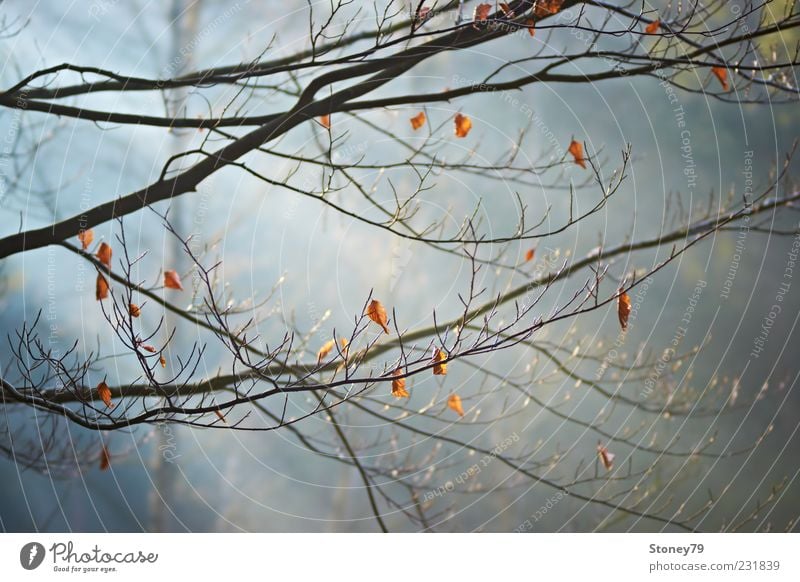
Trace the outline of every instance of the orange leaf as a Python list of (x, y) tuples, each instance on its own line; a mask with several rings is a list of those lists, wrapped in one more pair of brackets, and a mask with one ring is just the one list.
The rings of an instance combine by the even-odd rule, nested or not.
[(93, 232), (90, 228), (85, 230), (82, 230), (78, 233), (77, 238), (81, 243), (83, 251), (89, 247), (93, 240)]
[(402, 372), (399, 368), (392, 373), (395, 377), (392, 381), (392, 395), (397, 398), (409, 398), (410, 396), (408, 392), (405, 387), (406, 386), (406, 382), (405, 378), (397, 377), (402, 375)]
[(331, 125), (331, 119), (329, 113), (328, 115), (324, 115), (319, 117), (318, 120), (321, 125), (326, 129), (330, 129)]
[(613, 462), (615, 458), (614, 454), (609, 452), (607, 448), (601, 445), (597, 446), (598, 455), (603, 465), (608, 472), (613, 468)]
[(137, 318), (140, 316), (141, 312), (139, 306), (134, 303), (130, 303), (129, 306), (129, 313), (132, 317)]
[(112, 402), (110, 389), (105, 381), (101, 381), (96, 388), (97, 392), (103, 402), (108, 408), (114, 408), (114, 403)]
[(111, 268), (112, 252), (111, 246), (104, 242), (102, 242), (96, 254), (98, 260), (110, 269)]
[(618, 298), (618, 317), (622, 330), (627, 330), (628, 320), (631, 310), (631, 302), (627, 293), (623, 291)]
[(162, 354), (159, 359), (160, 365), (161, 363), (162, 368), (165, 368), (166, 366), (166, 360)]
[(225, 417), (219, 409), (215, 409), (214, 411), (219, 420), (226, 424), (227, 424)]
[(319, 350), (317, 356), (318, 362), (322, 361), (331, 351), (335, 346), (335, 340), (331, 339), (323, 344)]
[(535, 37), (535, 20), (531, 18), (530, 18), (526, 20), (525, 25), (527, 27), (528, 33), (531, 37)]
[(729, 85), (727, 78), (727, 70), (723, 67), (714, 66), (716, 67), (712, 67), (712, 72), (717, 79), (720, 83), (724, 91), (728, 91)]
[(100, 457), (100, 465), (99, 467), (101, 471), (104, 471), (110, 468), (111, 456), (106, 446), (102, 445)]
[(100, 301), (108, 297), (109, 291), (109, 287), (108, 283), (106, 279), (102, 274), (98, 273), (96, 284), (96, 300)]
[(457, 113), (454, 118), (455, 126), (455, 135), (460, 138), (463, 138), (467, 136), (472, 127), (471, 119), (467, 116)]
[(488, 3), (481, 3), (476, 6), (474, 10), (473, 19), (476, 23), (486, 21), (491, 11), (492, 5)]
[(586, 167), (585, 160), (583, 152), (583, 145), (579, 142), (573, 139), (570, 144), (568, 151), (573, 157), (576, 164), (585, 169)]
[(656, 19), (647, 25), (645, 29), (645, 33), (648, 34), (655, 34), (659, 29), (661, 24), (659, 19)]
[(556, 13), (560, 11), (564, 0), (537, 0), (534, 10), (534, 16), (537, 18), (542, 18)]
[(156, 353), (157, 350), (154, 346), (146, 344), (140, 344), (141, 347), (145, 350), (151, 353)]
[(442, 350), (437, 347), (434, 355), (433, 360), (435, 364), (433, 367), (433, 375), (447, 375), (447, 363), (441, 363), (448, 358), (448, 354)]
[(183, 290), (179, 275), (176, 271), (172, 270), (168, 270), (164, 272), (164, 286), (167, 288), (179, 290)]
[(380, 301), (373, 299), (367, 307), (366, 315), (373, 321), (381, 326), (386, 334), (391, 333), (387, 324), (388, 322), (387, 313)]
[(503, 13), (506, 18), (513, 18), (514, 14), (509, 5), (510, 4), (504, 3), (499, 3), (499, 6)]
[(528, 250), (525, 254), (525, 262), (529, 262), (533, 260), (535, 256), (535, 252), (536, 250), (537, 249), (533, 248)]
[(420, 112), (415, 116), (409, 119), (413, 130), (416, 130), (423, 126), (426, 120), (426, 116), (424, 112)]
[(464, 412), (460, 396), (456, 394), (451, 394), (448, 398), (447, 402), (447, 406), (458, 414), (462, 417), (464, 416)]

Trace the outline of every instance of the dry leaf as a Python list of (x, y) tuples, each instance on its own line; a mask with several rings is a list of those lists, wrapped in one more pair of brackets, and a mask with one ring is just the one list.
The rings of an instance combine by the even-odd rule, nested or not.
[(531, 37), (535, 37), (535, 20), (531, 18), (531, 19), (526, 20), (525, 25), (527, 27), (528, 33)]
[(89, 247), (93, 240), (93, 232), (90, 228), (85, 230), (82, 230), (78, 233), (77, 238), (81, 243), (83, 251)]
[(319, 350), (317, 356), (318, 362), (321, 362), (324, 358), (328, 356), (328, 355), (335, 346), (335, 340), (331, 339), (323, 344)]
[(507, 3), (499, 3), (499, 6), (503, 13), (506, 18), (513, 18), (514, 14), (513, 11)]
[(162, 354), (159, 359), (160, 365), (161, 363), (162, 368), (165, 368), (166, 366), (166, 360), (164, 356)]
[(486, 21), (491, 11), (492, 5), (488, 3), (481, 3), (476, 6), (474, 10), (473, 19), (475, 23)]
[(448, 354), (442, 350), (437, 347), (434, 355), (433, 360), (435, 364), (433, 367), (433, 375), (447, 375), (447, 363), (441, 363), (448, 358)]
[(613, 462), (615, 458), (614, 454), (609, 452), (607, 448), (601, 445), (597, 446), (598, 455), (603, 465), (608, 472), (613, 468)]
[(219, 409), (215, 409), (214, 411), (219, 420), (226, 424), (227, 424), (225, 417)]
[(101, 471), (104, 471), (110, 468), (111, 456), (106, 446), (102, 445), (100, 457), (100, 465), (99, 467)]
[(153, 346), (148, 344), (140, 344), (140, 347), (145, 350), (151, 353), (156, 353), (157, 349)]
[(573, 139), (570, 144), (568, 151), (573, 157), (576, 164), (585, 169), (586, 167), (582, 143), (577, 141)]
[(447, 402), (447, 406), (458, 414), (462, 417), (464, 416), (464, 412), (460, 396), (456, 394), (451, 394), (448, 398)]
[(535, 252), (536, 250), (537, 249), (533, 248), (526, 251), (525, 256), (525, 262), (529, 262), (532, 261), (535, 257)]
[(387, 324), (388, 322), (387, 313), (380, 301), (373, 299), (367, 307), (366, 315), (373, 321), (381, 326), (386, 334), (391, 333)]
[(472, 127), (471, 121), (469, 117), (461, 114), (462, 113), (457, 113), (454, 118), (455, 128), (455, 135), (460, 138), (463, 138), (467, 136)]
[(410, 396), (408, 392), (405, 387), (406, 386), (406, 382), (405, 378), (397, 377), (402, 375), (402, 371), (398, 369), (393, 372), (393, 376), (395, 377), (392, 381), (392, 395), (397, 398), (409, 398)]
[(179, 290), (183, 290), (179, 275), (176, 271), (172, 270), (168, 270), (164, 272), (164, 286), (167, 288)]
[(99, 396), (103, 402), (108, 408), (114, 408), (114, 403), (112, 402), (110, 389), (105, 381), (101, 381), (96, 388)]
[(417, 130), (424, 125), (426, 120), (426, 116), (424, 112), (420, 112), (415, 116), (409, 119), (413, 130)]
[(106, 279), (102, 274), (98, 273), (96, 284), (96, 299), (99, 301), (107, 298), (109, 293), (109, 287), (108, 283)]
[(654, 34), (659, 30), (660, 26), (660, 21), (661, 20), (657, 19), (652, 22), (646, 26), (645, 31), (646, 34)]
[(141, 312), (139, 306), (134, 303), (130, 303), (129, 306), (129, 313), (132, 317), (137, 318), (140, 316)]
[(537, 18), (542, 18), (559, 12), (564, 0), (537, 0), (534, 10), (534, 16)]
[(631, 302), (627, 293), (623, 291), (618, 298), (618, 317), (622, 330), (627, 330), (628, 321), (631, 310)]
[(110, 269), (111, 268), (112, 252), (111, 246), (104, 242), (102, 242), (99, 247), (96, 254), (98, 260)]
[(330, 129), (331, 125), (331, 120), (330, 115), (323, 115), (318, 118), (319, 123), (326, 129)]
[(729, 85), (727, 78), (727, 70), (723, 67), (716, 66), (711, 69), (713, 74), (717, 78), (721, 85), (724, 91), (728, 91)]

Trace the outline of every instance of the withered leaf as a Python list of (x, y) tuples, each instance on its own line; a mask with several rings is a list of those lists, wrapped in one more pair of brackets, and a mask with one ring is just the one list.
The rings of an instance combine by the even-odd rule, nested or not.
[(102, 445), (100, 456), (100, 465), (99, 467), (101, 471), (104, 471), (110, 468), (111, 456), (106, 446)]
[(585, 169), (586, 165), (583, 151), (583, 147), (582, 143), (577, 141), (573, 139), (570, 144), (568, 151), (573, 157), (576, 164)]
[(451, 394), (448, 398), (447, 402), (447, 406), (452, 410), (456, 412), (459, 416), (464, 417), (464, 412), (461, 399), (457, 394)]
[(433, 359), (434, 363), (433, 370), (433, 375), (447, 375), (447, 363), (444, 363), (448, 356), (446, 352), (437, 348), (436, 348)]
[(111, 408), (115, 407), (113, 402), (112, 402), (110, 389), (105, 381), (101, 381), (96, 388), (98, 395), (104, 403), (106, 407)]
[(129, 313), (132, 317), (137, 318), (139, 317), (141, 313), (141, 309), (138, 305), (134, 303), (130, 303), (129, 306)]
[(420, 112), (409, 120), (414, 131), (420, 128), (424, 125), (426, 120), (426, 116), (424, 112)]
[(332, 350), (335, 346), (335, 340), (331, 339), (324, 343), (318, 351), (317, 358), (318, 362), (321, 362)]
[(601, 445), (598, 445), (597, 448), (598, 455), (605, 469), (609, 472), (613, 467), (613, 463), (615, 458), (614, 454), (609, 452), (607, 448)]
[(168, 270), (164, 272), (164, 287), (177, 290), (183, 290), (179, 274), (174, 270)]
[(99, 247), (96, 254), (98, 260), (110, 269), (111, 268), (112, 254), (112, 248), (106, 242), (102, 242)]
[(96, 300), (100, 301), (107, 298), (109, 293), (109, 287), (108, 282), (104, 276), (100, 273), (98, 273), (96, 284)]
[(527, 250), (525, 254), (525, 262), (529, 262), (533, 260), (535, 257), (535, 253), (536, 249), (534, 248), (530, 248), (532, 249)]
[(318, 120), (319, 122), (324, 128), (329, 129), (331, 128), (331, 119), (329, 113), (328, 115), (324, 115), (319, 117)]
[(559, 12), (562, 6), (564, 0), (538, 0), (535, 5), (534, 12), (534, 16), (537, 18), (542, 18)]
[(724, 91), (729, 91), (729, 85), (727, 77), (727, 70), (723, 67), (716, 66), (711, 69), (713, 74), (718, 80), (722, 87)]
[(457, 113), (454, 118), (455, 129), (455, 133), (456, 137), (462, 138), (466, 137), (472, 128), (472, 124), (470, 118), (460, 113)]
[(381, 326), (386, 334), (390, 333), (388, 325), (388, 319), (386, 310), (380, 301), (373, 299), (367, 307), (366, 315), (374, 322)]
[(486, 21), (492, 9), (492, 5), (488, 3), (481, 3), (476, 6), (474, 10), (473, 17), (474, 22), (477, 23)]
[(82, 230), (78, 233), (77, 238), (81, 243), (83, 251), (89, 247), (92, 242), (94, 237), (92, 229), (85, 229), (87, 230)]
[(646, 35), (647, 34), (654, 34), (659, 30), (660, 26), (660, 21), (661, 20), (657, 19), (649, 23), (645, 28)]
[(618, 297), (618, 317), (620, 325), (623, 331), (627, 329), (629, 316), (631, 311), (631, 303), (630, 298), (627, 293), (623, 291)]
[(397, 398), (409, 398), (410, 396), (408, 392), (405, 387), (406, 386), (406, 382), (405, 378), (401, 378), (402, 372), (399, 368), (393, 372), (394, 379), (392, 381), (392, 395)]

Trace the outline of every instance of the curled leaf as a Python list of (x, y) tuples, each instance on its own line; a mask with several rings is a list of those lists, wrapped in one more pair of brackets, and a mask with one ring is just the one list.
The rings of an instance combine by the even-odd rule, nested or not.
[(527, 29), (529, 36), (534, 37), (535, 35), (535, 20), (531, 18), (530, 18), (526, 20), (525, 25)]
[(534, 248), (530, 248), (532, 249), (527, 250), (525, 254), (525, 262), (529, 262), (533, 260), (535, 257), (535, 253), (536, 249)]
[(331, 339), (324, 343), (317, 353), (317, 359), (319, 363), (325, 358), (326, 358), (331, 351), (335, 346), (335, 340)]
[(162, 368), (165, 368), (166, 366), (166, 360), (164, 356), (162, 354), (159, 359), (160, 365), (161, 363)]
[(110, 269), (111, 268), (112, 254), (112, 248), (106, 242), (102, 242), (99, 247), (96, 254), (98, 260)]
[(83, 251), (89, 247), (93, 240), (93, 232), (90, 228), (85, 230), (82, 230), (78, 233), (77, 238), (81, 243)]
[(627, 293), (623, 291), (618, 297), (618, 317), (620, 325), (623, 331), (627, 329), (628, 321), (631, 310), (631, 303), (630, 298)]
[(501, 3), (503, 2), (499, 3), (499, 7), (503, 13), (505, 18), (512, 18), (514, 17), (514, 13), (508, 3)]
[(409, 120), (414, 131), (420, 128), (425, 124), (426, 119), (426, 115), (424, 112), (420, 112)]
[(442, 362), (448, 358), (448, 354), (442, 350), (436, 348), (433, 359), (434, 363), (433, 370), (433, 375), (447, 375), (447, 363)]
[(227, 424), (226, 418), (223, 414), (219, 409), (215, 409), (214, 412), (221, 422)]
[(105, 381), (101, 381), (96, 388), (98, 395), (101, 399), (107, 408), (114, 408), (114, 403), (112, 402), (110, 389)]
[(560, 11), (564, 0), (539, 0), (535, 3), (534, 14), (535, 18), (541, 18), (555, 14)]
[(140, 347), (145, 350), (151, 353), (156, 353), (157, 349), (153, 346), (148, 344), (140, 344)]
[(104, 276), (100, 273), (98, 273), (96, 284), (96, 300), (100, 301), (107, 298), (109, 293), (109, 287), (108, 282)]
[(657, 19), (649, 23), (645, 28), (645, 33), (648, 34), (655, 34), (659, 29), (661, 24), (659, 19)]
[(713, 74), (718, 80), (722, 87), (724, 91), (728, 91), (729, 85), (727, 78), (727, 70), (723, 67), (716, 66), (711, 69)]
[(106, 446), (102, 445), (100, 456), (100, 465), (99, 467), (101, 471), (104, 471), (110, 468), (111, 456)]
[(598, 443), (597, 449), (598, 455), (605, 469), (609, 472), (613, 467), (613, 462), (615, 458), (614, 454), (609, 452), (607, 448), (599, 444)]
[(140, 308), (137, 304), (133, 303), (129, 303), (129, 313), (133, 318), (137, 318), (140, 316), (141, 312)]
[(399, 368), (393, 372), (394, 379), (392, 381), (392, 395), (396, 398), (409, 398), (410, 396), (408, 392), (405, 387), (406, 386), (406, 382), (405, 378), (401, 378), (402, 372)]
[(321, 125), (326, 129), (330, 129), (331, 127), (331, 119), (329, 113), (328, 115), (324, 115), (319, 117), (318, 120)]
[(448, 398), (447, 402), (447, 406), (452, 410), (456, 412), (459, 416), (464, 417), (464, 412), (461, 399), (457, 394), (451, 394)]
[(462, 113), (457, 113), (454, 118), (455, 128), (455, 135), (460, 138), (463, 138), (467, 136), (472, 127), (471, 121), (469, 117), (461, 114)]
[(481, 3), (476, 6), (474, 10), (473, 17), (473, 21), (476, 23), (485, 22), (490, 14), (492, 7), (492, 5), (488, 3)]
[(585, 169), (586, 165), (583, 151), (583, 147), (582, 143), (577, 141), (573, 139), (570, 144), (568, 151), (573, 157), (576, 164)]
[(391, 333), (387, 324), (388, 322), (387, 313), (380, 301), (373, 299), (367, 307), (366, 315), (374, 322), (381, 326), (386, 334)]
[(167, 288), (179, 290), (183, 290), (179, 274), (174, 270), (168, 270), (164, 272), (164, 286)]

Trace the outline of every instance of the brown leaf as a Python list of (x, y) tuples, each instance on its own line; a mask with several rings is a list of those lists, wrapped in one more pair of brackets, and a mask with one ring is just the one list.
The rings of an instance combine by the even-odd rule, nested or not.
[(100, 465), (99, 467), (101, 471), (104, 471), (110, 468), (111, 456), (106, 446), (102, 445), (100, 457)]
[(141, 347), (145, 350), (151, 353), (156, 353), (157, 349), (153, 346), (148, 344), (140, 344), (140, 348)]
[(328, 115), (324, 115), (319, 117), (318, 120), (321, 125), (326, 129), (330, 129), (331, 127), (331, 119), (329, 113)]
[(586, 167), (582, 143), (577, 141), (573, 139), (570, 144), (568, 151), (573, 157), (576, 164), (585, 169)]
[(442, 350), (436, 348), (434, 355), (433, 360), (435, 364), (433, 367), (433, 375), (447, 375), (447, 363), (441, 363), (448, 358), (448, 354)]
[(657, 19), (649, 23), (645, 28), (645, 33), (648, 34), (656, 34), (659, 29), (661, 24), (659, 19)]
[(323, 344), (319, 350), (317, 356), (318, 362), (320, 362), (325, 358), (326, 358), (331, 351), (335, 346), (335, 340), (331, 339)]
[(526, 20), (525, 25), (527, 28), (529, 36), (534, 37), (535, 35), (535, 20), (531, 18), (530, 18)]
[(711, 69), (713, 74), (717, 78), (721, 85), (724, 91), (729, 91), (729, 84), (727, 78), (727, 70), (723, 67), (716, 66)]
[(488, 3), (481, 3), (476, 6), (474, 10), (473, 17), (475, 23), (482, 22), (486, 21), (492, 9), (492, 5)]
[(533, 260), (535, 257), (536, 248), (532, 248), (528, 250), (527, 250), (525, 254), (525, 262), (529, 262)]
[(462, 417), (464, 416), (464, 412), (460, 396), (456, 394), (451, 394), (448, 398), (447, 402), (447, 406), (458, 414)]
[(508, 3), (499, 3), (499, 6), (501, 10), (506, 18), (513, 18), (514, 14), (513, 10), (510, 7)]
[(534, 16), (537, 18), (542, 18), (556, 13), (560, 11), (564, 0), (537, 0), (534, 10)]
[(164, 285), (166, 288), (178, 290), (183, 290), (179, 274), (174, 270), (168, 270), (164, 272)]
[(457, 113), (454, 118), (455, 128), (455, 135), (460, 138), (466, 137), (470, 131), (472, 127), (471, 121), (469, 117), (461, 114), (462, 113)]
[(214, 411), (216, 416), (220, 419), (219, 420), (226, 424), (227, 424), (227, 422), (224, 415), (223, 414), (219, 409), (215, 409)]
[(96, 284), (96, 300), (100, 301), (107, 298), (109, 293), (109, 287), (108, 283), (106, 279), (102, 274), (98, 273)]
[(609, 452), (607, 448), (601, 445), (597, 446), (598, 455), (605, 469), (609, 472), (613, 467), (613, 462), (615, 458), (614, 454)]
[(93, 232), (90, 228), (85, 230), (82, 230), (78, 233), (77, 238), (81, 243), (83, 251), (89, 247), (93, 240)]
[(98, 260), (110, 269), (111, 268), (112, 254), (112, 248), (106, 242), (102, 242), (99, 247), (96, 254)]
[(108, 408), (114, 408), (114, 403), (112, 402), (110, 389), (105, 381), (101, 381), (96, 388), (99, 396), (103, 402)]
[(165, 368), (166, 366), (166, 360), (164, 356), (162, 354), (159, 359), (160, 365), (161, 363), (162, 368)]
[(426, 119), (426, 115), (424, 112), (420, 112), (409, 120), (413, 129), (413, 130), (417, 130), (425, 124)]
[(622, 330), (627, 330), (628, 321), (631, 310), (631, 302), (627, 293), (623, 291), (618, 297), (618, 317)]
[(392, 381), (392, 395), (397, 398), (409, 398), (410, 396), (408, 392), (405, 387), (406, 386), (406, 382), (405, 378), (397, 377), (402, 375), (402, 371), (398, 369), (393, 372), (393, 376), (395, 377)]
[(387, 313), (380, 301), (373, 299), (367, 307), (366, 315), (374, 322), (380, 325), (383, 329), (385, 333), (389, 334), (390, 332), (387, 322), (388, 323)]
[(132, 317), (137, 318), (140, 316), (141, 312), (139, 306), (134, 303), (130, 303), (129, 306), (129, 313)]

